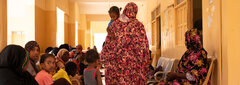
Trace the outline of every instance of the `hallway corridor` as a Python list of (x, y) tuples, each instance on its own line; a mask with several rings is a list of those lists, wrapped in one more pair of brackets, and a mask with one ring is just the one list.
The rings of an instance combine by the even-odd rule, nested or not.
[[(152, 66), (153, 70), (157, 69), (160, 64), (163, 67), (167, 67), (166, 64), (171, 65), (168, 70), (172, 72), (177, 70), (178, 64), (181, 60), (184, 54), (189, 50), (187, 40), (185, 35), (189, 30), (196, 29), (198, 34), (191, 34), (191, 37), (197, 35), (199, 36), (202, 48), (206, 51), (207, 59), (217, 59), (213, 63), (210, 80), (211, 85), (240, 85), (239, 73), (240, 68), (238, 68), (240, 57), (239, 53), (240, 33), (240, 24), (238, 23), (240, 19), (240, 11), (239, 0), (0, 0), (0, 51), (2, 51), (6, 46), (14, 44), (23, 47), (30, 41), (36, 41), (39, 46), (39, 56), (46, 52), (47, 48), (59, 48), (57, 52), (60, 50), (60, 46), (67, 43), (69, 55), (69, 61), (78, 62), (77, 66), (80, 70), (79, 59), (72, 59), (78, 55), (76, 50), (81, 49), (81, 56), (90, 49), (95, 49), (99, 54), (101, 63), (102, 56), (109, 56), (114, 54), (116, 56), (122, 56), (123, 61), (118, 61), (114, 63), (126, 64), (128, 57), (125, 61), (125, 56), (136, 56), (138, 51), (140, 56), (147, 55), (148, 59), (150, 55), (150, 61), (142, 59), (138, 62), (146, 62)], [(130, 2), (134, 2), (137, 6), (137, 14), (135, 18), (142, 24), (135, 25), (135, 27), (139, 26), (138, 30), (133, 29), (131, 30), (122, 28), (130, 27), (129, 23), (131, 23), (132, 17), (127, 16), (124, 12), (125, 6)], [(112, 25), (111, 19), (110, 9), (112, 6), (116, 6), (120, 9), (120, 14), (118, 18), (119, 22), (112, 21), (116, 25)], [(142, 36), (146, 36), (147, 45), (144, 43), (136, 43), (132, 46), (130, 42), (138, 41), (137, 33), (134, 38), (132, 35), (124, 32), (133, 32), (131, 31), (143, 33), (140, 39), (141, 42)], [(103, 81), (105, 85), (106, 78), (104, 66), (103, 64), (100, 71)], [(137, 50), (134, 54), (128, 53), (124, 54), (125, 51), (130, 52), (130, 48)], [(149, 81), (155, 81), (157, 77), (152, 77), (152, 79), (145, 79)], [(211, 62), (208, 61), (203, 64), (210, 64), (206, 68), (210, 67)], [(85, 59), (81, 62), (87, 66)], [(142, 76), (146, 75), (140, 72), (136, 71)], [(141, 50), (145, 50), (150, 49), (149, 53)], [(114, 37), (110, 34), (114, 31)], [(104, 51), (108, 51), (109, 53), (104, 54)], [(144, 30), (139, 31), (140, 28), (144, 28)], [(48, 52), (54, 53), (52, 49)], [(108, 39), (115, 42), (108, 42)], [(109, 31), (109, 27), (114, 28)], [(53, 55), (57, 57), (58, 52), (57, 53)], [(130, 61), (125, 65), (130, 65)], [(205, 53), (201, 52), (198, 56)], [(140, 63), (143, 67), (145, 64)], [(123, 22), (127, 24), (119, 24)], [(168, 74), (164, 74), (166, 78)], [(107, 42), (107, 47), (104, 45)], [(109, 59), (114, 61), (114, 58)], [(125, 68), (124, 66), (118, 68)], [(148, 75), (150, 77), (150, 70)], [(124, 42), (128, 43), (123, 45)], [(123, 84), (121, 81), (119, 84)], [(119, 74), (118, 76), (123, 76)]]

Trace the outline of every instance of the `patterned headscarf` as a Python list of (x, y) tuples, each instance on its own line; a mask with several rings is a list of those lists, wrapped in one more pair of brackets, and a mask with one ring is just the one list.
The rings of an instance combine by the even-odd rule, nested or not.
[(136, 18), (137, 12), (138, 12), (138, 8), (136, 4), (132, 2), (131, 2), (126, 5), (124, 10), (123, 13), (125, 15), (129, 18), (131, 19), (132, 18)]
[(201, 50), (203, 47), (202, 46), (200, 34), (202, 34), (196, 29), (192, 29), (188, 30), (185, 34), (185, 42), (186, 40), (185, 44), (187, 47), (187, 49), (192, 50)]
[(29, 53), (30, 52), (26, 51), (25, 57), (23, 61), (22, 68), (24, 68), (27, 64), (29, 60)]
[(39, 44), (35, 41), (30, 41), (25, 45), (25, 49), (29, 52), (35, 47), (38, 47), (40, 52), (40, 49)]
[(56, 57), (56, 58), (58, 61), (62, 61), (63, 62), (62, 58), (65, 52), (70, 52), (66, 49), (62, 48), (63, 49), (60, 49)]

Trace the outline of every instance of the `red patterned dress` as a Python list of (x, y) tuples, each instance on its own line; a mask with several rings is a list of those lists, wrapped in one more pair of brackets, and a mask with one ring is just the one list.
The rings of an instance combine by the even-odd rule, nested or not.
[(136, 4), (131, 2), (127, 4), (123, 12), (123, 14), (127, 16), (130, 19), (126, 22), (122, 22), (119, 20), (114, 21), (110, 26), (109, 28), (110, 32), (114, 34), (114, 38), (109, 35), (108, 35), (105, 41), (105, 44), (100, 54), (102, 62), (105, 64), (106, 70), (105, 72), (106, 82), (107, 85), (119, 85), (117, 84), (124, 85), (146, 85), (147, 81), (148, 67), (150, 63), (149, 60), (149, 46), (148, 41), (145, 30), (143, 24), (136, 19), (136, 16), (138, 9)]

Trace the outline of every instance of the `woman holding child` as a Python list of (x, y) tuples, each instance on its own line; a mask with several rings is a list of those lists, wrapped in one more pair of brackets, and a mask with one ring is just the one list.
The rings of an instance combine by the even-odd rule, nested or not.
[[(146, 34), (146, 32), (142, 23), (137, 20), (136, 17), (138, 9), (136, 4), (132, 2), (126, 5), (122, 15), (121, 15), (119, 19), (115, 20), (108, 28), (108, 30), (111, 34), (111, 37), (108, 33), (108, 35), (106, 39), (105, 44), (101, 52), (101, 59), (106, 68), (105, 74), (106, 80), (106, 84), (109, 85), (119, 84), (132, 85), (146, 85), (147, 81), (147, 77), (149, 62), (149, 49), (148, 40)], [(125, 15), (125, 18), (121, 18), (124, 17)]]

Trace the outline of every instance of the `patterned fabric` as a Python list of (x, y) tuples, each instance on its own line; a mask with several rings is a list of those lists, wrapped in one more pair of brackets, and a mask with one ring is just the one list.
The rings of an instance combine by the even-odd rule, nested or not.
[(63, 57), (65, 52), (68, 52), (68, 50), (64, 48), (60, 49), (56, 57), (56, 66), (57, 70), (61, 69), (65, 69), (65, 62), (63, 61)]
[(25, 56), (24, 61), (22, 67), (23, 68), (28, 64), (29, 58), (29, 54), (27, 50)]
[(39, 44), (35, 41), (30, 41), (25, 45), (25, 49), (29, 52), (35, 47), (38, 47), (40, 52), (40, 49)]
[(132, 2), (131, 2), (126, 5), (124, 10), (123, 13), (124, 14), (129, 18), (135, 19), (138, 11), (138, 8), (136, 4)]
[(100, 54), (101, 60), (105, 65), (106, 69), (105, 74), (106, 80), (106, 84), (109, 85), (118, 85), (116, 84), (125, 85), (146, 85), (147, 81), (147, 75), (149, 70), (148, 67), (150, 63), (149, 60), (149, 48), (148, 41), (145, 30), (143, 24), (136, 19), (137, 10), (137, 6), (136, 4), (131, 2), (127, 4), (124, 10), (123, 14), (124, 14), (130, 19), (126, 22), (122, 22), (118, 19), (111, 24), (109, 28), (112, 33), (114, 33), (114, 38), (112, 37), (108, 34), (105, 41), (105, 44)]
[(62, 58), (65, 52), (68, 52), (68, 50), (63, 48), (61, 49), (60, 49), (56, 57), (57, 61), (59, 61), (63, 62)]
[(207, 53), (203, 47), (202, 46), (200, 38), (200, 32), (195, 29), (189, 29), (185, 34), (185, 43), (187, 47), (187, 50), (182, 57), (178, 65), (178, 69), (175, 71), (178, 73), (182, 73), (189, 74), (187, 75), (193, 77), (193, 79), (191, 78), (190, 80), (186, 79), (176, 79), (172, 81), (162, 81), (158, 84), (161, 85), (187, 85), (201, 85), (204, 81), (206, 77), (208, 68), (207, 59)]

